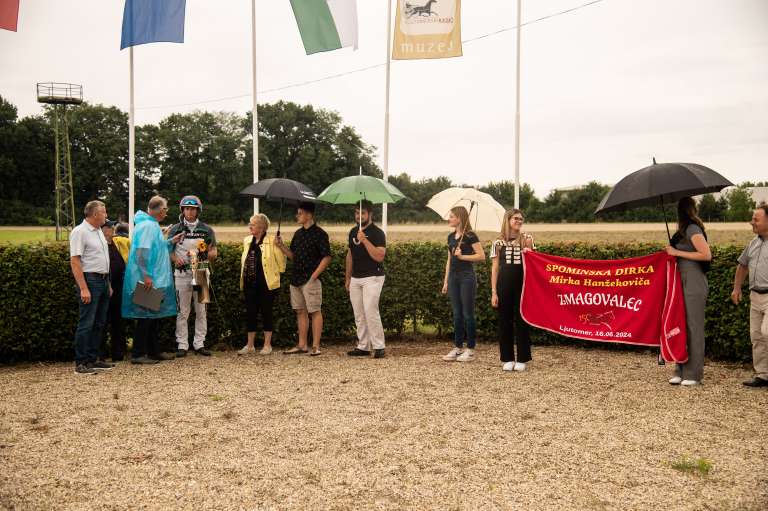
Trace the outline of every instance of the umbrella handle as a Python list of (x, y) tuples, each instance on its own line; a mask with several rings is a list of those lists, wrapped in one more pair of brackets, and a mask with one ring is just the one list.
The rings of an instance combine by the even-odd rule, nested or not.
[(671, 245), (671, 236), (667, 219), (666, 212), (663, 199), (663, 196), (664, 195), (660, 196), (660, 200), (664, 218), (666, 228), (669, 242)]
[(279, 238), (280, 234), (280, 229), (282, 217), (282, 213), (284, 201), (284, 199), (281, 199), (280, 206), (279, 218), (278, 222), (277, 235)]
[[(359, 211), (359, 215), (358, 232), (362, 230), (362, 208), (363, 194), (361, 193), (358, 210)], [(353, 241), (354, 245), (359, 245), (360, 241), (355, 237), (354, 236)], [(362, 167), (360, 171), (361, 173), (362, 176)]]

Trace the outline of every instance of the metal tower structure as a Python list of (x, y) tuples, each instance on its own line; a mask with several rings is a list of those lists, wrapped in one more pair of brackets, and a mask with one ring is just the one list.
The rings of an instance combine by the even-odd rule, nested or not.
[(55, 143), (55, 160), (54, 164), (56, 207), (55, 215), (56, 223), (56, 241), (67, 240), (76, 220), (74, 206), (73, 177), (71, 159), (71, 148), (68, 130), (69, 125), (68, 114), (68, 107), (80, 105), (83, 101), (82, 86), (74, 84), (64, 83), (47, 82), (37, 84), (37, 102), (52, 105), (52, 115)]

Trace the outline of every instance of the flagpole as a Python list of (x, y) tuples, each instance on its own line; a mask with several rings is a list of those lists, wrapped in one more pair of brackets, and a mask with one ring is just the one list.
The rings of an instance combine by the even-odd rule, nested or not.
[(129, 237), (132, 236), (134, 225), (135, 197), (135, 129), (134, 94), (134, 70), (133, 45), (129, 49), (129, 144), (129, 190), (128, 213)]
[(521, 40), (521, 6), (522, 0), (517, 0), (517, 8), (516, 61), (516, 85), (515, 89), (516, 93), (515, 120), (515, 157), (514, 168), (515, 176), (514, 199), (514, 206), (516, 209), (520, 207), (520, 171), (519, 167), (520, 163), (520, 80)]
[[(257, 101), (257, 75), (256, 52), (256, 0), (252, 0), (252, 139), (252, 155), (253, 177), (254, 182), (258, 182), (259, 178), (258, 157), (258, 124)], [(253, 210), (255, 215), (259, 213), (259, 202), (257, 198), (253, 198)]]
[[(391, 55), (391, 37), (392, 33), (391, 24), (391, 20), (392, 16), (391, 11), (391, 0), (387, 0), (387, 30), (386, 34), (387, 40), (386, 78), (385, 113), (384, 123), (383, 176), (385, 181), (388, 181), (389, 161), (389, 134), (390, 136), (389, 123), (390, 95), (390, 77)], [(387, 202), (382, 205), (382, 227), (385, 234), (387, 231)]]

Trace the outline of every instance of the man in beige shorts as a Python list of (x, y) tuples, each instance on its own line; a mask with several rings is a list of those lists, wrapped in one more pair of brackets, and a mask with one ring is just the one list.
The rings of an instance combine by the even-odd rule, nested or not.
[(746, 386), (753, 387), (768, 387), (768, 205), (762, 204), (754, 210), (751, 222), (753, 232), (757, 235), (747, 246), (739, 257), (731, 296), (733, 303), (738, 304), (742, 298), (742, 285), (746, 277), (749, 276), (750, 302), (750, 335), (752, 344), (753, 362), (755, 373), (752, 379), (742, 383)]
[(276, 237), (276, 246), (293, 262), (290, 279), (290, 294), (291, 306), (297, 312), (298, 338), (298, 345), (284, 352), (284, 354), (299, 354), (308, 353), (308, 337), (310, 321), (312, 326), (312, 350), (309, 354), (313, 356), (320, 355), (320, 342), (323, 324), (323, 318), (321, 310), (322, 302), (322, 285), (319, 277), (331, 261), (330, 243), (327, 233), (314, 222), (314, 203), (303, 203), (298, 206), (296, 218), (301, 227), (295, 232), (290, 244), (290, 248), (286, 247), (280, 237)]

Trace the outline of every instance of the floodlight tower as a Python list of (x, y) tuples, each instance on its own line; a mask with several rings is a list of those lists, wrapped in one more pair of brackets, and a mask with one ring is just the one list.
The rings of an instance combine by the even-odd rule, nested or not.
[(75, 225), (75, 218), (72, 169), (71, 158), (71, 148), (68, 130), (68, 106), (77, 106), (83, 103), (82, 86), (68, 83), (45, 82), (37, 84), (37, 101), (52, 105), (55, 145), (55, 165), (56, 223), (56, 241), (66, 240)]

